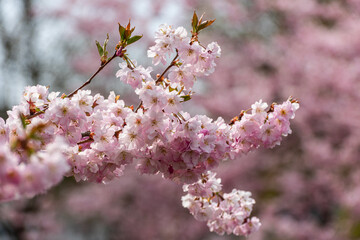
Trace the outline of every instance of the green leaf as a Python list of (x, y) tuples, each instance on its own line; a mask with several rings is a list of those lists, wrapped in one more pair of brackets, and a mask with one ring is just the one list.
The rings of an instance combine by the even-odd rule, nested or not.
[(198, 18), (196, 13), (195, 10), (193, 15), (192, 22), (192, 28), (194, 33), (197, 32), (198, 20)]
[(171, 88), (173, 87), (169, 86), (169, 92), (171, 92), (175, 90), (177, 91), (177, 89), (175, 88)]
[(25, 130), (27, 124), (26, 121), (26, 119), (24, 115), (20, 113), (19, 115), (22, 125), (22, 126)]
[(99, 42), (98, 41), (94, 41), (96, 42), (96, 47), (97, 45), (98, 51), (100, 56), (103, 56), (103, 51), (104, 51)]
[(184, 95), (186, 96), (181, 96), (179, 97), (183, 98), (183, 102), (189, 101), (191, 98), (191, 96), (189, 95)]
[(31, 132), (29, 136), (30, 139), (38, 140), (42, 140), (42, 138), (35, 133), (33, 132)]
[(131, 34), (130, 30), (125, 30), (124, 36), (124, 40), (126, 41), (130, 38)]
[(107, 56), (108, 51), (107, 53), (106, 49), (109, 39), (109, 34), (107, 34), (107, 37), (104, 42), (103, 47), (103, 51), (105, 56)]
[(119, 22), (119, 32), (121, 40), (122, 42), (125, 38), (124, 39), (125, 36), (125, 29)]
[(175, 65), (179, 67), (184, 64), (180, 62), (175, 62)]
[(136, 35), (132, 37), (127, 41), (128, 46), (129, 45), (137, 41), (142, 38), (142, 34), (140, 37), (140, 35)]
[(215, 22), (215, 18), (214, 20), (209, 20), (202, 23), (198, 26), (198, 32), (203, 29), (204, 29), (209, 26), (213, 23)]

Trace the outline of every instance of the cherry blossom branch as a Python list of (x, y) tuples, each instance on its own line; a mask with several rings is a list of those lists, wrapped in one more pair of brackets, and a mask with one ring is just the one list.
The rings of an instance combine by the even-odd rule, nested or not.
[[(156, 81), (151, 75), (152, 67), (145, 68), (129, 58), (125, 53), (125, 47), (139, 40), (141, 36), (130, 36), (134, 30), (129, 23), (125, 28), (119, 24), (120, 41), (113, 56), (108, 58), (106, 48), (108, 36), (102, 46), (96, 42), (101, 60), (101, 66), (86, 82), (67, 96), (49, 92), (47, 87), (38, 85), (26, 87), (21, 103), (8, 112), (9, 117), (6, 121), (0, 118), (0, 156), (1, 160), (0, 177), (1, 181), (0, 188), (8, 191), (0, 194), (0, 201), (7, 201), (22, 197), (31, 197), (48, 189), (61, 181), (64, 176), (74, 176), (77, 181), (107, 182), (122, 175), (126, 165), (137, 162), (137, 171), (143, 174), (153, 174), (162, 173), (163, 177), (178, 182), (185, 183), (183, 190), (189, 193), (182, 197), (183, 204), (197, 220), (206, 221), (209, 228), (219, 234), (226, 234), (247, 235), (259, 228), (262, 223), (255, 217), (250, 218), (254, 200), (249, 192), (234, 190), (229, 193), (223, 193), (221, 182), (210, 170), (222, 162), (260, 147), (271, 148), (281, 143), (282, 137), (291, 133), (290, 122), (300, 105), (292, 98), (281, 104), (273, 104), (267, 112), (268, 105), (261, 100), (253, 104), (249, 110), (243, 111), (228, 126), (222, 118), (214, 120), (204, 115), (192, 116), (181, 109), (181, 103), (191, 99), (192, 89), (197, 77), (206, 76), (214, 71), (215, 59), (220, 56), (221, 50), (216, 42), (210, 43), (206, 49), (202, 48), (196, 42), (190, 43), (185, 28), (162, 25), (156, 36), (155, 46), (150, 47), (148, 55), (156, 66), (160, 62), (166, 65), (168, 56), (176, 51), (176, 55), (162, 73), (157, 75)], [(91, 96), (91, 91), (81, 90), (95, 78), (100, 71), (117, 56), (124, 60), (115, 76), (133, 87), (141, 102), (134, 112), (134, 106), (127, 107), (124, 101), (112, 91), (107, 98), (100, 95)], [(194, 12), (192, 34), (197, 33), (213, 22), (198, 20)], [(32, 121), (28, 120), (45, 112), (43, 116)]]

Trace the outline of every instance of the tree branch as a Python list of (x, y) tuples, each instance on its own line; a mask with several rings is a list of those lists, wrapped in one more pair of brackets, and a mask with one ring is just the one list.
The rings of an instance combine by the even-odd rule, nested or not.
[(116, 53), (114, 53), (114, 55), (103, 64), (102, 64), (96, 72), (82, 85), (67, 96), (69, 98), (70, 98), (74, 95), (80, 90), (86, 86), (91, 83), (91, 82), (99, 72), (101, 72), (103, 68), (115, 58), (117, 57)]

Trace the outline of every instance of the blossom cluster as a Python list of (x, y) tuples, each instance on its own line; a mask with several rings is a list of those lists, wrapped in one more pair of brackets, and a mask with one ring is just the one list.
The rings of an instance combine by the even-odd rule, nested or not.
[[(70, 167), (67, 163), (64, 153), (68, 146), (63, 137), (60, 136), (52, 137), (49, 142), (45, 142), (45, 137), (49, 137), (51, 131), (45, 122), (40, 119), (34, 119), (33, 123), (26, 130), (22, 125), (17, 115), (15, 119), (10, 110), (8, 119), (6, 125), (4, 120), (0, 117), (0, 201), (6, 201), (23, 197), (31, 197), (48, 189), (61, 181), (65, 173), (69, 171)], [(40, 133), (44, 138), (40, 139)]]
[[(214, 174), (206, 172), (217, 166), (223, 161), (262, 146), (268, 148), (280, 143), (282, 137), (290, 133), (290, 122), (299, 106), (298, 102), (290, 98), (280, 105), (274, 104), (268, 109), (268, 105), (260, 100), (252, 105), (251, 113), (243, 112), (228, 125), (221, 117), (215, 120), (203, 115), (192, 116), (181, 109), (181, 102), (190, 100), (192, 95), (192, 87), (197, 77), (209, 74), (214, 70), (216, 58), (220, 56), (220, 48), (215, 41), (204, 48), (195, 38), (189, 38), (185, 29), (181, 27), (174, 30), (172, 26), (162, 25), (156, 35), (155, 45), (147, 52), (156, 66), (159, 62), (166, 63), (166, 57), (173, 53), (177, 53), (167, 69), (155, 79), (151, 76), (152, 68), (146, 68), (129, 59), (127, 55), (120, 54), (126, 62), (121, 64), (116, 76), (133, 87), (141, 102), (139, 107), (128, 106), (112, 91), (107, 98), (99, 94), (92, 95), (89, 90), (78, 90), (68, 96), (55, 92), (49, 92), (47, 87), (38, 85), (26, 88), (20, 103), (8, 112), (9, 118), (5, 121), (0, 118), (0, 158), (1, 170), (0, 201), (14, 199), (43, 192), (59, 182), (63, 176), (74, 176), (77, 181), (107, 182), (122, 175), (126, 165), (134, 163), (139, 173), (152, 174), (161, 173), (163, 177), (181, 183), (191, 184), (200, 180), (204, 185), (185, 185), (184, 189), (194, 193), (193, 188), (201, 187), (206, 192), (200, 196), (190, 194), (187, 200), (194, 197), (194, 204), (201, 208), (189, 210), (200, 220), (207, 220), (211, 231), (232, 233), (245, 236), (260, 226), (258, 219), (249, 217), (254, 202), (248, 193), (235, 190), (229, 194), (219, 195), (221, 188), (220, 181), (214, 178)], [(217, 207), (212, 197), (223, 200)], [(209, 198), (206, 204), (204, 198)], [(171, 71), (165, 76), (167, 70)], [(183, 205), (189, 207), (188, 203)], [(206, 190), (207, 186), (211, 191)]]
[(184, 185), (183, 190), (189, 193), (182, 197), (182, 203), (184, 207), (189, 209), (190, 213), (199, 221), (207, 221), (207, 224), (210, 230), (222, 235), (225, 233), (230, 234), (232, 233), (237, 236), (244, 235), (246, 236), (259, 229), (261, 224), (258, 218), (254, 217), (250, 217), (255, 200), (251, 198), (251, 193), (234, 189), (229, 193), (222, 194), (221, 191), (222, 190), (221, 179), (216, 177), (215, 173), (209, 171), (202, 175), (201, 179), (194, 183)]
[(292, 133), (289, 120), (295, 118), (295, 111), (299, 108), (299, 104), (289, 99), (289, 100), (280, 105), (274, 105), (270, 108), (270, 112), (267, 112), (268, 104), (263, 102), (261, 100), (255, 103), (251, 106), (251, 113), (243, 113), (240, 120), (235, 122), (233, 126), (236, 130), (233, 133), (232, 137), (235, 141), (233, 144), (235, 151), (246, 153), (250, 150), (259, 146), (262, 146), (266, 148), (271, 148), (280, 144), (282, 137)]
[(175, 88), (180, 85), (187, 89), (191, 89), (197, 77), (211, 74), (214, 70), (216, 65), (214, 61), (216, 58), (220, 57), (221, 51), (219, 45), (215, 42), (208, 44), (207, 47), (202, 46), (198, 41), (192, 41), (188, 35), (186, 29), (182, 27), (175, 28), (170, 25), (162, 24), (155, 35), (155, 45), (150, 47), (148, 51), (148, 56), (152, 58), (154, 65), (158, 65), (160, 62), (165, 65), (167, 62), (167, 57), (170, 57), (174, 52), (175, 48), (180, 58), (180, 64), (177, 64), (176, 68), (171, 69), (168, 78), (168, 79), (174, 89)]

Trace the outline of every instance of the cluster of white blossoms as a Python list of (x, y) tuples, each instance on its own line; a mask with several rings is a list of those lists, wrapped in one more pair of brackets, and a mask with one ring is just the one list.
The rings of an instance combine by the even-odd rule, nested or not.
[(159, 30), (155, 33), (155, 45), (148, 50), (148, 56), (153, 59), (153, 64), (156, 65), (160, 63), (166, 64), (167, 63), (166, 59), (174, 53), (175, 48), (179, 57), (179, 61), (175, 68), (170, 69), (168, 77), (168, 80), (172, 88), (183, 87), (187, 90), (191, 90), (196, 79), (198, 77), (211, 74), (214, 70), (216, 65), (214, 60), (220, 56), (221, 52), (219, 45), (215, 42), (209, 43), (206, 48), (202, 46), (196, 41), (191, 41), (190, 37), (187, 36), (187, 31), (182, 27), (174, 28), (173, 26), (164, 24), (160, 26)]
[(290, 133), (290, 122), (299, 106), (295, 100), (290, 99), (281, 104), (273, 104), (268, 110), (268, 105), (260, 100), (252, 106), (251, 113), (243, 112), (228, 125), (221, 117), (215, 120), (203, 115), (193, 116), (182, 110), (181, 103), (191, 99), (193, 85), (197, 77), (209, 74), (214, 71), (215, 61), (220, 55), (220, 47), (214, 42), (204, 47), (194, 37), (190, 38), (183, 27), (175, 28), (163, 24), (156, 33), (156, 43), (148, 52), (148, 56), (153, 58), (153, 64), (166, 63), (171, 54), (175, 55), (167, 69), (155, 79), (151, 74), (152, 68), (145, 68), (132, 61), (120, 51), (117, 56), (123, 57), (126, 62), (121, 64), (116, 76), (133, 87), (141, 102), (138, 108), (128, 106), (112, 91), (107, 98), (99, 94), (94, 95), (88, 90), (78, 90), (68, 96), (55, 92), (49, 92), (47, 87), (38, 85), (26, 88), (19, 104), (9, 111), (6, 121), (0, 118), (0, 202), (34, 195), (45, 191), (59, 182), (63, 176), (72, 176), (79, 181), (107, 182), (122, 175), (126, 165), (134, 163), (139, 173), (154, 174), (162, 173), (162, 177), (185, 184), (184, 189), (190, 193), (183, 198), (183, 205), (199, 220), (206, 221), (211, 231), (239, 235), (247, 235), (258, 228), (260, 224), (258, 218), (249, 218), (254, 202), (249, 193), (236, 190), (228, 194), (222, 194), (220, 182), (210, 170), (215, 168), (221, 162), (262, 146), (268, 148), (280, 143), (282, 137)]
[(255, 200), (251, 198), (251, 193), (234, 189), (231, 193), (222, 194), (221, 189), (222, 191), (221, 179), (215, 177), (215, 173), (209, 171), (206, 173), (202, 174), (201, 179), (194, 183), (184, 185), (183, 190), (189, 193), (182, 197), (182, 203), (184, 207), (189, 209), (190, 213), (199, 221), (206, 221), (210, 231), (223, 235), (224, 233), (238, 235), (236, 236), (244, 235), (246, 236), (259, 229), (261, 224), (258, 218), (254, 217), (250, 217)]

